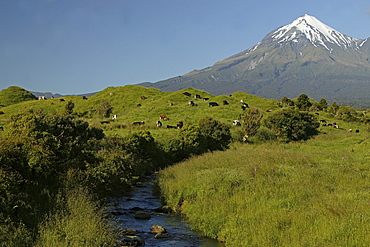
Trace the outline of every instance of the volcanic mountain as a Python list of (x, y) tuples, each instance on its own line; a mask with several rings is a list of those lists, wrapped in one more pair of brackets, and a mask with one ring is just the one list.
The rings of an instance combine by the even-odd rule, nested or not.
[(215, 95), (232, 93), (238, 91), (242, 91), (262, 97), (280, 99), (285, 96), (292, 99), (303, 93), (316, 100), (324, 98), (330, 101), (336, 101), (342, 103), (370, 102), (370, 39), (358, 39), (350, 37), (324, 24), (314, 17), (309, 15), (303, 15), (292, 22), (269, 33), (256, 45), (242, 52), (217, 62), (213, 66), (191, 72), (184, 75), (153, 83), (142, 83), (141, 86), (158, 88), (164, 91), (174, 91), (189, 87), (204, 90)]

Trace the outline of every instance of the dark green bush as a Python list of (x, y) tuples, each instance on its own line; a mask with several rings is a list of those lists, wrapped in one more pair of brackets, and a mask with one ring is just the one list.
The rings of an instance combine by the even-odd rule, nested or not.
[(199, 121), (199, 128), (200, 132), (204, 137), (205, 144), (204, 144), (207, 150), (223, 150), (227, 148), (231, 141), (232, 135), (231, 137), (230, 127), (227, 125), (222, 123), (217, 120), (216, 120), (211, 117), (207, 117), (202, 119)]
[(310, 138), (310, 137), (319, 133), (318, 129), (319, 124), (316, 117), (306, 112), (301, 112), (296, 110), (290, 109), (284, 109), (271, 115), (264, 120), (264, 125), (275, 132), (279, 139), (285, 142), (302, 140), (306, 140)]

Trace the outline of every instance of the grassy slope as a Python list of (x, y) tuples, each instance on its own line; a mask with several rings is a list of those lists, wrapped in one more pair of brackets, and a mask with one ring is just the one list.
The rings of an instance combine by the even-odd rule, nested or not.
[[(159, 114), (166, 114), (170, 121), (162, 121), (164, 125), (175, 125), (179, 121), (183, 121), (185, 125), (192, 124), (197, 124), (200, 119), (206, 116), (210, 116), (222, 122), (230, 124), (242, 113), (240, 99), (248, 103), (251, 107), (256, 106), (264, 110), (271, 110), (277, 109), (277, 100), (269, 100), (241, 92), (236, 92), (229, 96), (222, 95), (218, 96), (213, 96), (206, 92), (190, 88), (181, 90), (176, 92), (163, 92), (157, 89), (131, 85), (122, 87), (110, 87), (85, 100), (78, 96), (70, 96), (64, 97), (65, 101), (61, 102), (60, 99), (37, 100), (24, 102), (0, 108), (5, 114), (0, 116), (0, 126), (6, 126), (9, 121), (12, 114), (21, 113), (31, 109), (38, 110), (42, 110), (47, 113), (54, 114), (62, 114), (68, 101), (72, 101), (75, 105), (74, 112), (80, 115), (85, 112), (89, 112), (91, 108), (96, 109), (101, 105), (103, 101), (108, 101), (113, 108), (113, 114), (118, 114), (118, 119), (114, 120), (108, 119), (104, 119), (96, 115), (91, 118), (84, 118), (93, 126), (98, 127), (102, 127), (107, 135), (125, 135), (129, 133), (140, 129), (152, 131), (153, 136), (167, 139), (169, 135), (173, 134), (174, 130), (163, 129), (156, 129), (155, 122), (159, 120)], [(131, 126), (134, 121), (145, 121), (145, 125), (140, 127)], [(218, 102), (220, 106), (212, 108), (208, 106), (208, 102)], [(203, 97), (210, 98), (209, 101), (194, 98), (195, 93)], [(188, 105), (188, 100), (193, 100), (196, 105), (192, 107)], [(99, 124), (104, 120), (109, 120), (111, 124), (105, 125)], [(223, 100), (227, 100), (231, 104), (227, 105), (221, 104)], [(190, 97), (183, 95), (182, 92), (188, 92), (192, 94)], [(146, 99), (141, 99), (141, 95), (147, 97)], [(171, 107), (169, 103), (173, 104)]]
[(165, 199), (170, 206), (177, 207), (187, 215), (192, 225), (206, 235), (226, 241), (227, 246), (370, 246), (370, 214), (368, 210), (370, 198), (369, 133), (364, 131), (357, 133), (349, 133), (345, 130), (323, 129), (326, 133), (304, 143), (281, 144), (247, 145), (239, 146), (225, 152), (210, 153), (171, 167), (162, 172), (160, 176), (160, 185)]

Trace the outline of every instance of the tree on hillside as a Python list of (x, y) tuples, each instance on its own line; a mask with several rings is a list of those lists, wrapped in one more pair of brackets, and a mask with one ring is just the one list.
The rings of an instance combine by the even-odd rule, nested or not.
[(332, 114), (335, 115), (336, 115), (336, 114), (340, 107), (336, 102), (333, 102), (332, 104), (327, 107), (327, 112)]
[(65, 113), (68, 115), (73, 113), (73, 108), (74, 110), (75, 105), (72, 101), (68, 101), (68, 102), (65, 106)]
[(341, 105), (336, 113), (336, 114), (339, 118), (345, 121), (351, 122), (349, 121), (357, 121), (358, 119), (357, 117), (358, 115), (355, 109), (352, 108), (348, 106), (344, 105)]
[(318, 102), (318, 106), (320, 110), (324, 110), (325, 111), (328, 105), (327, 101), (325, 101), (327, 100), (323, 98), (319, 100), (321, 101)]
[(282, 97), (281, 102), (281, 107), (285, 107), (294, 106), (294, 101), (293, 101), (290, 99), (286, 97)]
[(305, 94), (301, 94), (297, 99), (297, 101), (295, 105), (296, 106), (298, 110), (305, 111), (307, 111), (312, 105), (313, 104), (309, 101), (309, 97)]
[(103, 118), (109, 118), (113, 111), (113, 108), (108, 101), (103, 101), (101, 105), (99, 106), (97, 111), (98, 115), (102, 117)]
[(318, 130), (319, 124), (316, 117), (306, 112), (301, 112), (297, 110), (289, 109), (284, 109), (268, 117), (264, 121), (264, 125), (269, 128), (272, 129), (281, 140), (287, 142), (291, 141), (306, 140), (312, 136), (318, 134)]
[(200, 133), (204, 136), (205, 140), (205, 145), (208, 150), (221, 150), (226, 149), (231, 141), (231, 136), (230, 127), (210, 117), (205, 117), (199, 121), (199, 127)]
[(242, 115), (241, 113), (240, 120), (241, 120), (243, 124), (242, 126), (244, 134), (244, 135), (249, 137), (254, 136), (257, 132), (261, 125), (261, 120), (263, 116), (263, 115), (257, 107), (252, 107), (254, 108), (248, 108)]

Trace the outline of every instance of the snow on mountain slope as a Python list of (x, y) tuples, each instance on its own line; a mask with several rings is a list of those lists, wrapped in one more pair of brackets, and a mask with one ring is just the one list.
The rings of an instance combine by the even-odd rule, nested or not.
[(308, 39), (314, 46), (322, 46), (328, 50), (332, 51), (331, 43), (338, 46), (345, 50), (349, 48), (356, 50), (361, 46), (362, 40), (350, 37), (326, 25), (314, 17), (306, 14), (295, 20), (291, 23), (280, 28), (273, 32), (271, 37), (274, 41), (278, 41), (279, 43), (283, 43), (288, 41), (299, 42), (299, 38), (304, 37)]

